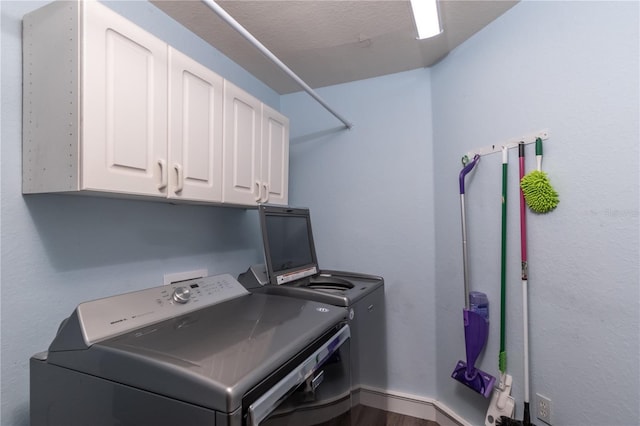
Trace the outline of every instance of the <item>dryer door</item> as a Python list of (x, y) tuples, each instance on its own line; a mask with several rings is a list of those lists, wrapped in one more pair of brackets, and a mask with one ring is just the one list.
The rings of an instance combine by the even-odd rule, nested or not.
[(330, 424), (347, 426), (351, 424), (350, 328), (345, 324), (336, 334), (274, 386), (268, 390), (253, 403), (249, 407), (246, 419), (246, 426), (306, 426)]

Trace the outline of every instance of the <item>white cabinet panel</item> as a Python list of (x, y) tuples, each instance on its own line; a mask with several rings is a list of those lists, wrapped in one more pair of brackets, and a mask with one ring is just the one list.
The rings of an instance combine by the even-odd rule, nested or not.
[(225, 109), (224, 165), (223, 202), (245, 205), (256, 205), (261, 195), (260, 167), (261, 145), (261, 103), (256, 99), (226, 80), (224, 97)]
[(223, 79), (215, 73), (178, 51), (170, 48), (170, 112), (169, 163), (170, 171), (169, 186), (169, 198), (197, 201), (222, 202), (222, 148), (223, 126)]
[(262, 103), (229, 82), (225, 81), (225, 118), (223, 202), (246, 205), (256, 205), (261, 203), (280, 204), (287, 204), (288, 200), (289, 136), (289, 124), (288, 119), (275, 110)]
[(264, 197), (262, 201), (266, 203), (286, 205), (288, 201), (289, 138), (289, 123), (287, 118), (275, 110), (263, 104), (263, 115), (262, 120), (263, 124), (262, 137), (262, 162), (261, 171)]
[(166, 158), (166, 123), (167, 45), (109, 9), (92, 2), (80, 2), (80, 8), (84, 7), (85, 21), (84, 48), (82, 52), (82, 95), (84, 108), (82, 130), (82, 162), (83, 166), (81, 189), (161, 196), (165, 196), (161, 174), (166, 172), (159, 167), (159, 161)]
[[(166, 196), (162, 188), (163, 172), (158, 162), (166, 158), (167, 76), (167, 45), (99, 3), (84, 2), (54, 2), (24, 17), (25, 53), (30, 59), (25, 66), (24, 79), (27, 86), (48, 86), (44, 91), (24, 89), (24, 102), (35, 107), (25, 109), (25, 133), (23, 161), (30, 165), (24, 172), (23, 192), (78, 191), (83, 190), (160, 197)], [(67, 158), (60, 154), (33, 156), (44, 145), (48, 154), (59, 150), (68, 151)], [(67, 113), (61, 121), (47, 107), (51, 103)], [(60, 53), (61, 58), (55, 61), (42, 52), (45, 48)]]

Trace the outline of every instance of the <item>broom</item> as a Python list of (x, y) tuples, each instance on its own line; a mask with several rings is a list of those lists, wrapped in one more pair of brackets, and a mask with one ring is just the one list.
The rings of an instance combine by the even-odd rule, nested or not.
[[(523, 302), (524, 348), (524, 407), (523, 420), (519, 421), (502, 415), (496, 423), (497, 426), (534, 426), (530, 420), (529, 387), (529, 349), (528, 326), (528, 268), (526, 244), (526, 214), (524, 193), (521, 187), (520, 194), (520, 219), (521, 241), (521, 255), (522, 279), (523, 291), (522, 298)], [(524, 176), (524, 142), (519, 142), (519, 174), (521, 182)]]
[(537, 170), (533, 171), (521, 178), (520, 184), (526, 203), (531, 210), (536, 213), (546, 213), (556, 208), (559, 202), (558, 195), (552, 186), (546, 173), (541, 170), (542, 158), (543, 153), (542, 146), (542, 139), (538, 137), (535, 143), (537, 166)]
[(500, 333), (500, 342), (499, 363), (500, 379), (498, 385), (494, 387), (492, 399), (485, 418), (485, 426), (493, 426), (502, 415), (509, 418), (513, 417), (515, 406), (514, 398), (510, 395), (512, 386), (512, 376), (506, 374), (506, 366), (507, 360), (505, 343), (506, 339), (505, 326), (506, 328), (506, 271), (507, 217), (507, 187), (508, 165), (508, 147), (502, 146), (502, 209), (501, 232), (501, 310)]

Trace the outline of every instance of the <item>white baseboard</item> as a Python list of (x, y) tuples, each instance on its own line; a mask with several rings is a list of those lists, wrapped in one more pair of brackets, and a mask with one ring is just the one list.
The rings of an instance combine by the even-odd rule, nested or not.
[(354, 404), (360, 404), (392, 412), (437, 422), (441, 426), (473, 426), (468, 422), (462, 418), (441, 402), (433, 399), (404, 393), (374, 388), (364, 386), (355, 391), (354, 396)]

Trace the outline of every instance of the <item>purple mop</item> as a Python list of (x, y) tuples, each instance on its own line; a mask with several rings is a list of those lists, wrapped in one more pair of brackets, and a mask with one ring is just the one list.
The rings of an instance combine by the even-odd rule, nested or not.
[(462, 383), (487, 398), (491, 395), (495, 381), (494, 377), (475, 367), (475, 362), (486, 344), (488, 336), (488, 320), (482, 315), (470, 309), (469, 292), (468, 265), (466, 226), (464, 196), (464, 183), (466, 175), (473, 169), (481, 157), (476, 154), (471, 162), (464, 167), (460, 173), (459, 179), (462, 226), (465, 306), (463, 311), (466, 354), (466, 361), (458, 361), (451, 377)]

